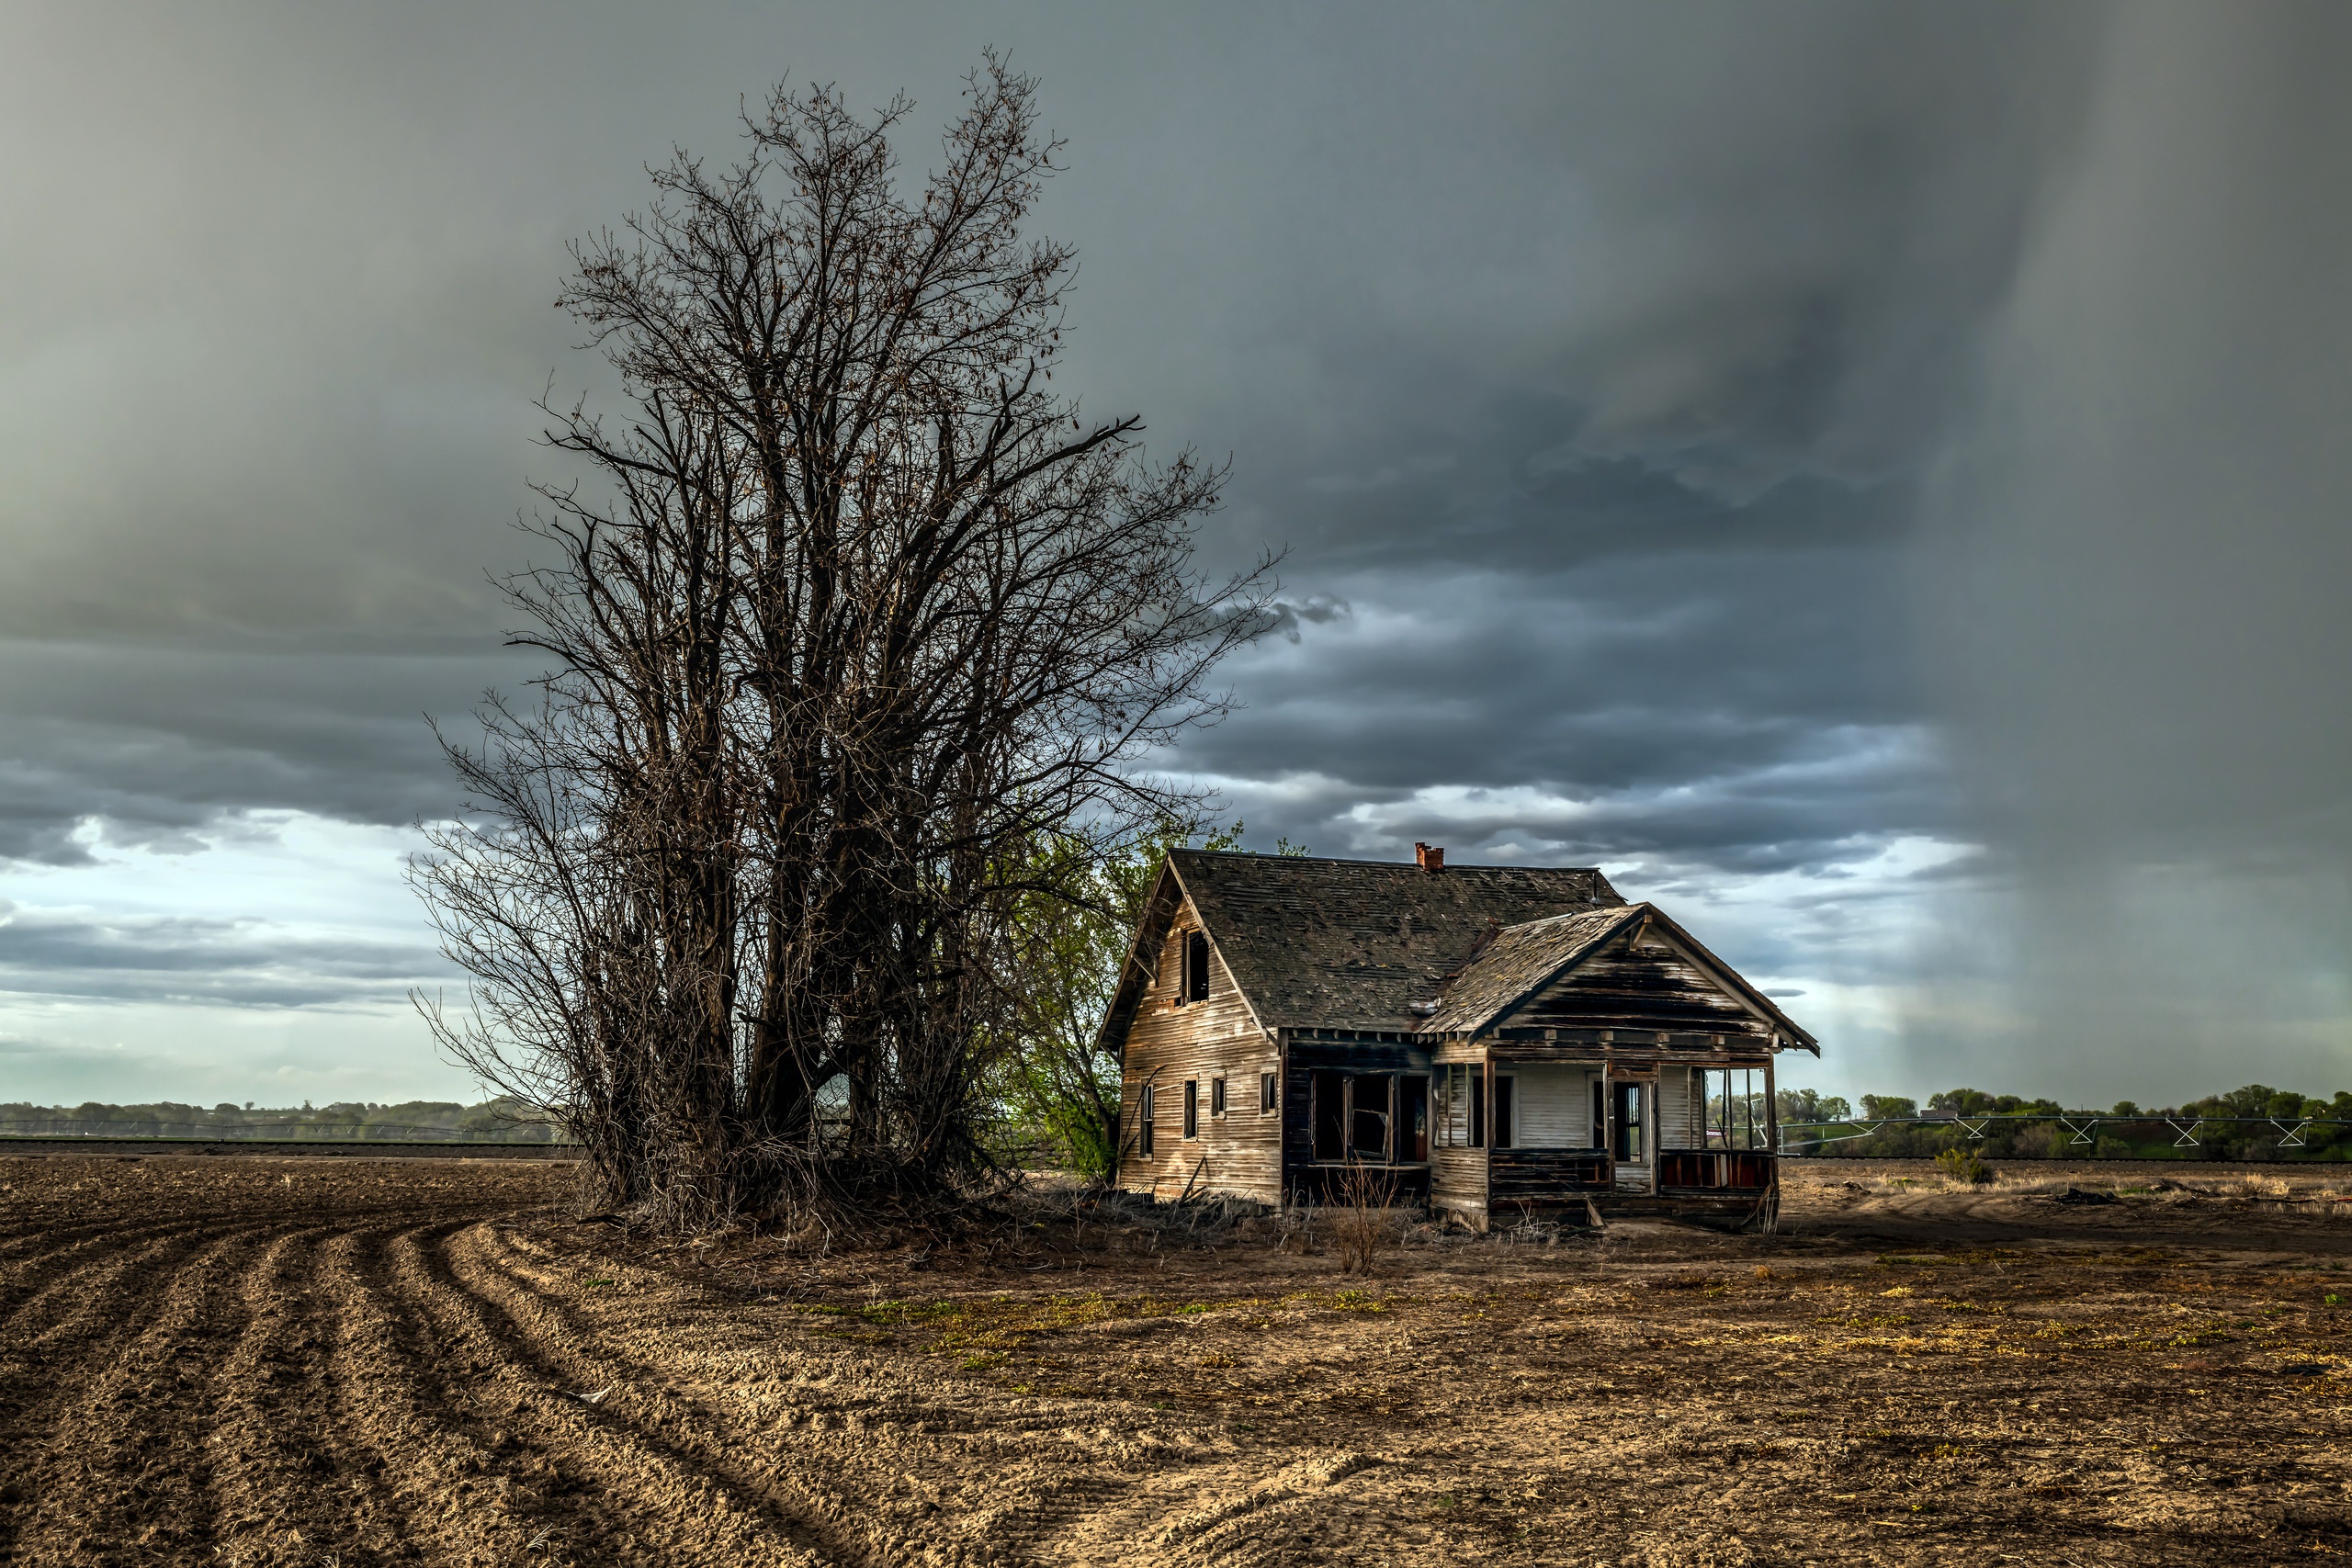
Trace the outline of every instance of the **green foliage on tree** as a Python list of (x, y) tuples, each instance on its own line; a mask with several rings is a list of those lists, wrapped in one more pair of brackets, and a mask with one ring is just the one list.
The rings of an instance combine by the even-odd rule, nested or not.
[(1924, 1114), (1906, 1097), (1863, 1095), (1859, 1122), (1897, 1121), (1867, 1136), (1838, 1136), (1827, 1129), (1806, 1125), (1850, 1120), (1832, 1108), (1844, 1102), (1785, 1089), (1778, 1093), (1784, 1147), (1791, 1152), (1935, 1159), (1960, 1148), (1986, 1158), (2289, 1159), (2352, 1159), (2352, 1091), (2323, 1098), (2253, 1084), (2173, 1108), (2143, 1108), (2135, 1100), (2118, 1100), (2110, 1111), (2066, 1108), (2056, 1100), (1955, 1088), (1929, 1096)]
[[(1012, 1141), (1043, 1147), (1047, 1159), (1092, 1181), (1107, 1181), (1115, 1170), (1119, 1146), (1120, 1062), (1101, 1033), (1127, 952), (1167, 852), (1200, 840), (1202, 848), (1218, 852), (1238, 848), (1244, 825), (1205, 829), (1199, 823), (1163, 821), (1105, 854), (1096, 842), (1078, 836), (1048, 835), (1038, 840), (1027, 873), (1011, 878), (1028, 887), (1015, 906), (1010, 951), (1014, 1039), (999, 1057), (993, 1088)], [(1277, 853), (1305, 854), (1283, 840)]]

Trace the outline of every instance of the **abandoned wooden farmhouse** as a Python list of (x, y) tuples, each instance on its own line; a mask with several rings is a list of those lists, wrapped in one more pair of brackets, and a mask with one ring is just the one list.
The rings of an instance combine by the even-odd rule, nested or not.
[(1179, 850), (1163, 863), (1104, 1023), (1104, 1041), (1123, 1061), (1121, 1186), (1162, 1196), (1223, 1192), (1272, 1203), (1324, 1201), (1347, 1173), (1371, 1168), (1401, 1202), (1426, 1202), (1480, 1226), (1526, 1213), (1594, 1219), (1639, 1212), (1759, 1221), (1778, 1204), (1772, 1087), (1775, 1053), (1819, 1046), (1805, 1031), (1652, 904), (1625, 902), (1597, 869), (1446, 865), (1442, 850), (1419, 845), (1412, 864)]

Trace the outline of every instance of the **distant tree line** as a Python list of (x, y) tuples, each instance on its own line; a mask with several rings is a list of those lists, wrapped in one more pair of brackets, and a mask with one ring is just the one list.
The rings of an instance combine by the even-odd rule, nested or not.
[[(2109, 1158), (2254, 1160), (2304, 1158), (2352, 1160), (2352, 1090), (2324, 1098), (2256, 1084), (2171, 1107), (2144, 1107), (2128, 1099), (2105, 1109), (2064, 1106), (2057, 1100), (1954, 1088), (1928, 1097), (1924, 1111), (1916, 1098), (1864, 1094), (1858, 1115), (1848, 1100), (1808, 1089), (1781, 1089), (1776, 1103), (1785, 1148), (1795, 1153), (1927, 1158), (1963, 1145), (1987, 1158), (2084, 1156)], [(1882, 1120), (1908, 1122), (1858, 1137), (1850, 1134)], [(2086, 1142), (2078, 1141), (2085, 1118), (2103, 1118)], [(1990, 1117), (1980, 1136), (1959, 1123)], [(1806, 1126), (1849, 1122), (1853, 1127)], [(2299, 1128), (2306, 1119), (2322, 1124)]]
[(299, 1108), (220, 1102), (210, 1107), (169, 1101), (126, 1105), (89, 1101), (72, 1107), (0, 1102), (0, 1136), (187, 1137), (279, 1141), (311, 1140), (403, 1142), (445, 1140), (455, 1142), (548, 1143), (560, 1139), (560, 1130), (514, 1100), (500, 1098), (470, 1105), (448, 1101), (336, 1102), (320, 1108), (306, 1100)]

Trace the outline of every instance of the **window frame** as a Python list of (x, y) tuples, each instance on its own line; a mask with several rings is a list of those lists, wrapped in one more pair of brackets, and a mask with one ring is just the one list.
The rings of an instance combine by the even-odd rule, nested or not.
[(1154, 1086), (1148, 1083), (1140, 1087), (1138, 1098), (1138, 1152), (1148, 1156), (1154, 1153), (1155, 1142), (1155, 1100)]
[(1262, 1071), (1260, 1075), (1260, 1099), (1259, 1109), (1261, 1115), (1279, 1111), (1280, 1104), (1278, 1084), (1278, 1075), (1272, 1071)]
[(1485, 1073), (1481, 1064), (1453, 1063), (1434, 1065), (1430, 1074), (1430, 1148), (1474, 1149), (1486, 1147)]
[(1226, 1118), (1227, 1111), (1227, 1078), (1220, 1075), (1210, 1078), (1210, 1117), (1212, 1121), (1220, 1121)]
[(1178, 1001), (1180, 1006), (1208, 1001), (1210, 995), (1210, 968), (1207, 939), (1204, 931), (1196, 927), (1186, 931), (1183, 940), (1181, 982)]
[(1199, 1079), (1186, 1079), (1183, 1085), (1182, 1106), (1182, 1138), (1189, 1141), (1199, 1137)]

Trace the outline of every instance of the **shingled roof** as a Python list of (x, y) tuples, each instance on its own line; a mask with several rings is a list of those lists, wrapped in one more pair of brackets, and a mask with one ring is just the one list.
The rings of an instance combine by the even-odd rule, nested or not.
[(1625, 903), (1598, 869), (1453, 865), (1430, 873), (1411, 863), (1369, 862), (1181, 850), (1170, 855), (1169, 871), (1200, 911), (1205, 929), (1263, 1027), (1331, 1027), (1412, 1031), (1428, 1027), (1411, 1004), (1436, 999), (1442, 979), (1464, 966), (1504, 929), (1597, 909), (1622, 909)]
[(1475, 1031), (1649, 910), (1638, 903), (1557, 916), (1504, 929), (1444, 986), (1441, 1004), (1419, 1027), (1433, 1034)]

